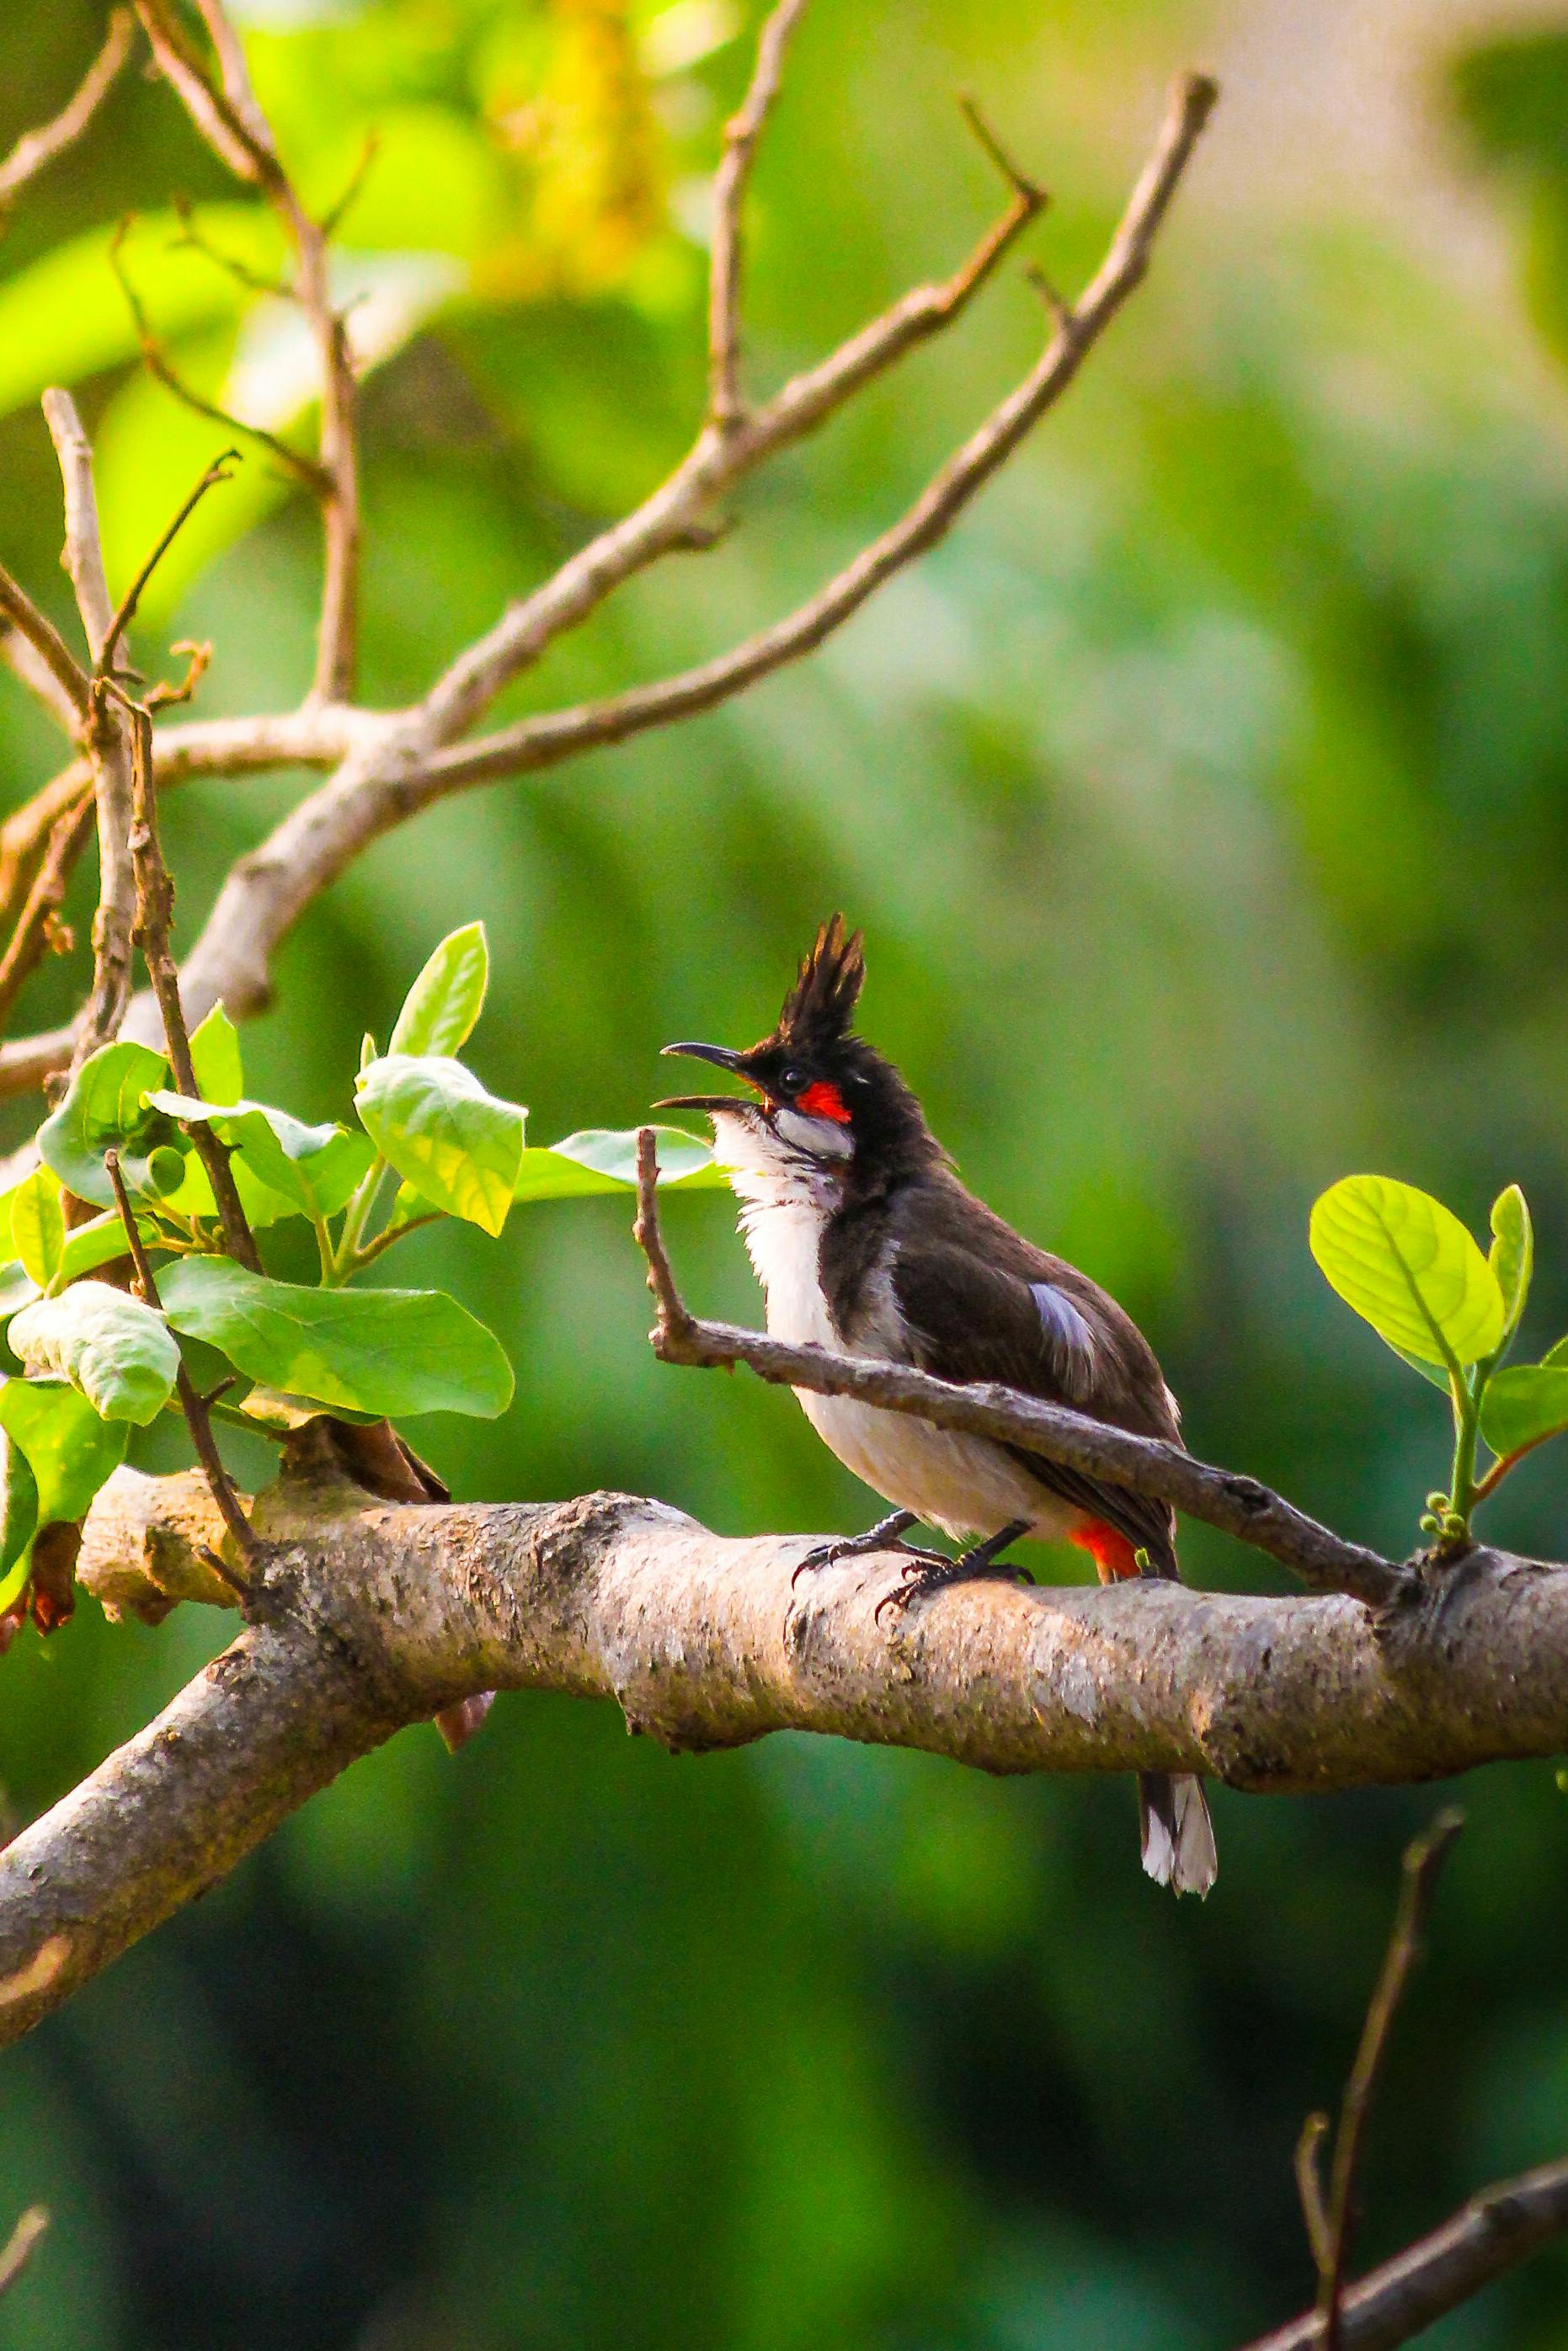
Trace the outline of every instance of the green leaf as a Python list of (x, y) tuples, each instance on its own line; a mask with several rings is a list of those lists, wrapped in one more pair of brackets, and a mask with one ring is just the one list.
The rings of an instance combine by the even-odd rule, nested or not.
[(25, 1309), (10, 1322), (9, 1343), (29, 1371), (56, 1372), (70, 1381), (104, 1419), (148, 1425), (172, 1394), (179, 1364), (179, 1351), (162, 1313), (105, 1284), (87, 1280)]
[(37, 1139), (42, 1158), (69, 1191), (102, 1208), (114, 1206), (114, 1194), (102, 1161), (109, 1148), (120, 1151), (123, 1178), (131, 1196), (157, 1192), (150, 1162), (154, 1151), (180, 1147), (182, 1138), (167, 1115), (146, 1106), (146, 1096), (167, 1081), (168, 1067), (165, 1058), (139, 1044), (123, 1041), (102, 1047), (82, 1065), (57, 1110), (39, 1128)]
[(525, 1109), (493, 1097), (464, 1065), (447, 1057), (389, 1055), (371, 1064), (358, 1080), (356, 1103), (360, 1117), (383, 1158), (428, 1203), (498, 1236), (510, 1207), (523, 1155)]
[(16, 1253), (27, 1275), (40, 1289), (47, 1286), (59, 1270), (65, 1238), (65, 1228), (59, 1180), (47, 1165), (39, 1165), (17, 1187), (12, 1205), (12, 1233)]
[[(235, 1148), (236, 1182), (246, 1172), (288, 1213), (325, 1217), (340, 1210), (368, 1169), (374, 1154), (367, 1139), (330, 1123), (313, 1127), (272, 1105), (239, 1099), (226, 1104), (203, 1102), (163, 1090), (151, 1098), (159, 1109), (187, 1123), (207, 1123)], [(276, 1222), (279, 1207), (267, 1214), (263, 1200), (261, 1222)], [(188, 1194), (183, 1190), (178, 1202), (183, 1206)], [(242, 1200), (249, 1200), (242, 1183)]]
[(6, 1435), (4, 1443), (4, 1468), (0, 1475), (0, 1506), (5, 1513), (0, 1525), (0, 1580), (6, 1576), (31, 1544), (38, 1524), (38, 1491), (32, 1468), (23, 1448)]
[(1496, 1277), (1464, 1226), (1437, 1200), (1411, 1186), (1375, 1176), (1355, 1176), (1335, 1184), (1314, 1203), (1309, 1229), (1312, 1253), (1333, 1287), (1394, 1348), (1428, 1363), (1469, 1365), (1490, 1354), (1501, 1343), (1505, 1324), (1504, 1301)]
[(0, 1323), (5, 1322), (16, 1312), (40, 1295), (39, 1290), (18, 1263), (0, 1270)]
[[(525, 1150), (515, 1193), (519, 1202), (621, 1194), (636, 1184), (637, 1130), (591, 1129), (573, 1134), (551, 1147)], [(727, 1180), (706, 1144), (677, 1128), (656, 1126), (659, 1185), (690, 1190), (727, 1187)]]
[(1497, 1372), (1488, 1384), (1481, 1404), (1480, 1426), (1485, 1444), (1500, 1458), (1513, 1454), (1568, 1427), (1568, 1367), (1548, 1362), (1540, 1365), (1509, 1367)]
[(0, 1264), (8, 1264), (16, 1259), (16, 1252), (12, 1231), (12, 1215), (16, 1195), (20, 1186), (18, 1183), (0, 1195)]
[(225, 1105), (238, 1102), (243, 1091), (242, 1055), (237, 1029), (221, 1003), (214, 1005), (190, 1037), (190, 1050), (198, 1092), (207, 1103)]
[(0, 1424), (14, 1445), (26, 1454), (37, 1483), (39, 1525), (81, 1519), (101, 1485), (124, 1458), (131, 1436), (126, 1420), (104, 1421), (76, 1388), (61, 1382), (11, 1379), (0, 1384)]
[(1503, 1299), (1505, 1313), (1504, 1344), (1513, 1337), (1521, 1322), (1529, 1293), (1533, 1267), (1533, 1233), (1528, 1205), (1521, 1188), (1514, 1184), (1500, 1193), (1490, 1209), (1490, 1227), (1493, 1237), (1489, 1261)]
[[(117, 1211), (110, 1211), (70, 1229), (66, 1235), (58, 1270), (64, 1282), (71, 1282), (110, 1262), (130, 1254), (123, 1224)], [(150, 1248), (162, 1245), (159, 1228), (151, 1219), (137, 1217), (139, 1235)]]
[(256, 1276), (227, 1260), (191, 1258), (160, 1272), (164, 1309), (173, 1328), (217, 1347), (247, 1378), (321, 1404), (394, 1417), (444, 1409), (489, 1418), (505, 1410), (514, 1391), (512, 1371), (496, 1337), (455, 1301), (441, 1292), (387, 1290), (324, 1290)]
[(488, 982), (487, 939), (483, 923), (477, 921), (448, 935), (434, 951), (410, 989), (392, 1030), (388, 1054), (411, 1056), (454, 1055), (471, 1034), (483, 1007)]

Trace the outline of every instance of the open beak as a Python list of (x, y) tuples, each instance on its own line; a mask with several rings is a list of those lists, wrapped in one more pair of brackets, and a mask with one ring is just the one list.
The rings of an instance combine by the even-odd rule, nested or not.
[[(705, 1043), (685, 1041), (669, 1044), (661, 1049), (662, 1055), (692, 1058), (707, 1061), (721, 1069), (739, 1074), (743, 1055), (735, 1050)], [(652, 1105), (660, 1109), (685, 1109), (702, 1111), (735, 1109), (744, 1102), (744, 1096), (690, 1096), (667, 1098)]]

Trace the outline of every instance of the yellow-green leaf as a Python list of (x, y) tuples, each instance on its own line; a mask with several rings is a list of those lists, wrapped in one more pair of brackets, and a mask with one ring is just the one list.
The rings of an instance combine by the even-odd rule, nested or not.
[(1333, 1185), (1312, 1207), (1310, 1231), (1312, 1253), (1333, 1287), (1396, 1350), (1430, 1363), (1469, 1365), (1492, 1353), (1502, 1342), (1506, 1321), (1503, 1295), (1495, 1274), (1467, 1229), (1441, 1203), (1412, 1186), (1377, 1176), (1354, 1176)]

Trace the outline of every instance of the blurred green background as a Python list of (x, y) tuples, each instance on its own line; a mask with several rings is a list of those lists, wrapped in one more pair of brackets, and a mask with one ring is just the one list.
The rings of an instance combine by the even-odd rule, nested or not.
[[(815, 1), (757, 180), (749, 364), (771, 384), (917, 277), (954, 266), (998, 199), (951, 101), (967, 85), (1056, 198), (1032, 248), (1067, 287), (1088, 274), (1178, 68), (1216, 67), (1226, 94), (1151, 279), (1067, 402), (949, 541), (811, 661), (696, 726), (453, 802), (379, 846), (300, 927), (246, 1048), (253, 1086), (313, 1117), (344, 1111), (356, 1050), (444, 929), (482, 915), (497, 971), (476, 1065), (532, 1110), (534, 1139), (640, 1117), (670, 1036), (759, 1034), (818, 919), (841, 904), (868, 931), (867, 1030), (905, 1065), (967, 1177), (1002, 1211), (1113, 1286), (1156, 1341), (1202, 1453), (1251, 1468), (1356, 1536), (1400, 1549), (1445, 1462), (1444, 1406), (1329, 1295), (1304, 1246), (1313, 1194), (1364, 1166), (1434, 1188), (1479, 1229), (1494, 1190), (1517, 1177), (1534, 1204), (1542, 1259), (1527, 1341), (1568, 1328), (1568, 18), (1494, 5), (977, 0)], [(511, 1697), (457, 1760), (415, 1730), (351, 1772), (217, 1892), (139, 1949), (0, 2067), (0, 2219), (37, 2198), (56, 2225), (0, 2318), (5, 2351), (410, 2351), (460, 2346), (1201, 2351), (1283, 2319), (1309, 2290), (1289, 2158), (1302, 2114), (1337, 2093), (1383, 1940), (1399, 1848), (1435, 1795), (1216, 1801), (1223, 1873), (1209, 1904), (1178, 1907), (1138, 1875), (1130, 1788), (1091, 1781), (997, 1783), (926, 1759), (791, 1739), (696, 1761), (630, 1741), (611, 1708)], [(704, 182), (746, 71), (748, 21), (717, 0), (249, 0), (252, 65), (308, 196), (329, 203), (374, 128), (382, 148), (342, 235), (380, 362), (367, 379), (366, 695), (395, 700), (676, 460), (701, 408)], [(230, 252), (271, 250), (163, 89), (132, 77), (77, 153), (27, 195), (0, 248), (0, 546), (65, 623), (57, 486), (36, 392), (71, 381), (98, 437), (110, 562), (121, 580), (220, 439), (142, 377), (103, 255), (114, 218), (134, 207), (131, 269), (191, 378), (289, 431), (301, 397), (295, 328), (170, 240), (185, 194)], [(659, 1494), (727, 1531), (860, 1527), (872, 1505), (778, 1393), (656, 1369), (626, 1214), (613, 1203), (519, 1212), (497, 1249), (467, 1228), (412, 1245), (502, 1330), (520, 1374), (507, 1419), (411, 1429), (466, 1496), (556, 1496), (600, 1484)], [(1568, 2147), (1567, 1802), (1546, 1765), (1479, 1773), (1370, 2142), (1364, 2256), (1383, 2256), (1483, 2180)], [(784, 610), (887, 520), (1039, 346), (1038, 305), (1010, 269), (960, 329), (739, 496), (732, 540), (639, 581), (509, 698), (520, 709), (656, 676)], [(308, 680), (316, 522), (256, 455), (183, 542), (152, 619), (216, 645), (204, 711), (284, 705)], [(51, 1802), (212, 1654), (225, 1628), (190, 1611), (152, 1633), (82, 1610), (47, 1647), (29, 1634), (0, 1674), (0, 1783), (14, 1821)], [(102, 29), (90, 0), (0, 11), (0, 146), (64, 100)], [(185, 786), (167, 805), (186, 939), (226, 862), (303, 788), (288, 777)], [(1542, 2260), (1433, 2335), (1449, 2351), (1568, 2347), (1568, 2262)], [(725, 1200), (673, 1203), (668, 1228), (691, 1298), (742, 1318), (758, 1307)], [(1532, 1461), (1490, 1514), (1498, 1539), (1562, 1552), (1562, 1449)], [(16, 806), (59, 760), (47, 726), (0, 673), (0, 773)], [(1195, 1581), (1281, 1589), (1268, 1563), (1188, 1530)], [(18, 1026), (63, 1017), (81, 961), (35, 981)]]

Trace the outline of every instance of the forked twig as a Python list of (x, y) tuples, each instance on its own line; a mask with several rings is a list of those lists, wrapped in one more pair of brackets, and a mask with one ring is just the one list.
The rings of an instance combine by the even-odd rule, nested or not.
[(783, 1343), (759, 1332), (694, 1318), (681, 1300), (660, 1234), (656, 1199), (656, 1137), (648, 1127), (639, 1133), (637, 1204), (633, 1235), (645, 1258), (658, 1314), (651, 1343), (659, 1361), (705, 1369), (744, 1363), (766, 1381), (816, 1394), (844, 1395), (947, 1428), (1019, 1442), (1073, 1469), (1165, 1501), (1275, 1558), (1315, 1589), (1350, 1593), (1373, 1606), (1389, 1607), (1416, 1589), (1412, 1572), (1335, 1536), (1256, 1480), (1207, 1465), (1176, 1446), (1134, 1434), (995, 1383), (960, 1386), (906, 1366)]
[[(1354, 2206), (1364, 2131), (1393, 2025), (1409, 1974), (1421, 1952), (1421, 1938), (1443, 1862), (1464, 1823), (1463, 1813), (1448, 1807), (1407, 1848), (1403, 1860), (1400, 1895), (1385, 1960), (1369, 2004), (1361, 2039), (1345, 2089), (1333, 2140), (1321, 2244), (1314, 2247), (1319, 2269), (1318, 2311), (1322, 2319), (1322, 2351), (1343, 2351), (1343, 2293), (1354, 2228)], [(1323, 2116), (1318, 2136), (1329, 2127)]]
[(721, 431), (735, 425), (743, 412), (739, 385), (739, 315), (743, 251), (743, 214), (758, 139), (781, 89), (785, 53), (807, 0), (778, 0), (759, 32), (753, 74), (740, 108), (725, 127), (723, 152), (714, 185), (709, 317), (710, 414)]

